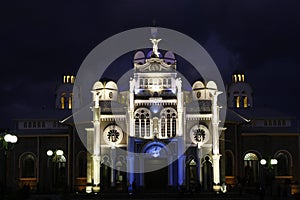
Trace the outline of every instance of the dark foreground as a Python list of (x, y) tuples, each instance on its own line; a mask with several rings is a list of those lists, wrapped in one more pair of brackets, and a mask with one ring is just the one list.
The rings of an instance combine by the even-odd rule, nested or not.
[(234, 193), (230, 192), (225, 194), (207, 193), (184, 193), (186, 194), (176, 192), (172, 193), (162, 193), (164, 192), (158, 193), (145, 192), (141, 193), (134, 194), (118, 193), (114, 193), (92, 194), (78, 194), (80, 193), (75, 194), (71, 193), (67, 194), (33, 194), (21, 195), (16, 193), (14, 194), (8, 194), (0, 197), (0, 200), (20, 200), (24, 199), (33, 200), (82, 200), (80, 199), (87, 200), (107, 199), (111, 200), (118, 199), (145, 200), (149, 199), (164, 200), (180, 199), (197, 200), (211, 199), (220, 200), (218, 199), (227, 200), (296, 200), (300, 199), (300, 195), (293, 195), (284, 197), (265, 195), (267, 196), (261, 196), (258, 194), (244, 194)]

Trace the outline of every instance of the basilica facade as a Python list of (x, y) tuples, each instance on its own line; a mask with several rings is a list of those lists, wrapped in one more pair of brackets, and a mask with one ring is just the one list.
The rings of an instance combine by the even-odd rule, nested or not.
[(188, 91), (182, 90), (182, 80), (176, 70), (177, 65), (175, 56), (172, 52), (168, 51), (163, 54), (157, 51), (154, 46), (150, 52), (137, 51), (134, 56), (134, 72), (128, 83), (130, 91), (119, 91), (116, 83), (112, 81), (103, 82), (97, 81), (91, 89), (94, 105), (92, 109), (93, 119), (93, 128), (87, 128), (87, 145), (89, 149), (87, 164), (87, 192), (100, 191), (102, 185), (107, 185), (115, 186), (120, 183), (133, 186), (150, 189), (164, 189), (186, 185), (201, 185), (205, 190), (209, 190), (220, 185), (220, 162), (219, 135), (222, 130), (219, 126), (219, 116), (218, 95), (222, 93), (218, 89), (216, 84), (212, 81), (206, 82), (196, 81)]
[[(125, 86), (112, 80), (99, 77), (90, 89), (92, 104), (88, 114), (92, 119), (80, 124), (83, 131), (79, 132), (72, 118), (71, 108), (79, 103), (73, 101), (75, 76), (65, 75), (61, 84), (56, 87), (55, 100), (55, 109), (42, 109), (36, 113), (32, 112), (14, 119), (15, 125), (13, 132), (19, 137), (18, 142), (11, 151), (7, 152), (6, 157), (0, 156), (0, 163), (5, 164), (5, 172), (1, 169), (0, 181), (12, 189), (29, 185), (32, 191), (47, 192), (67, 190), (89, 193), (93, 192), (145, 190), (154, 191), (185, 188), (189, 191), (217, 191), (223, 183), (236, 187), (238, 183), (255, 188), (259, 184), (273, 188), (299, 185), (300, 175), (298, 171), (299, 165), (300, 139), (298, 120), (294, 117), (266, 107), (254, 106), (253, 89), (242, 72), (232, 74), (232, 82), (227, 85), (226, 91), (219, 91), (217, 84), (210, 80), (198, 80), (188, 85), (177, 71), (178, 62), (173, 52), (158, 49), (159, 39), (152, 38), (153, 49), (135, 51), (132, 56), (132, 73)], [(222, 94), (227, 96), (227, 105), (226, 120), (222, 121), (220, 114), (221, 108), (219, 99)], [(276, 159), (278, 163), (271, 165), (271, 161)]]

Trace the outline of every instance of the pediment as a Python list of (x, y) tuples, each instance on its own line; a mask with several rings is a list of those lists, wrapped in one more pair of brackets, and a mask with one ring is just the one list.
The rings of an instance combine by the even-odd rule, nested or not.
[(136, 63), (134, 65), (136, 70), (142, 72), (154, 72), (169, 71), (173, 71), (175, 69), (175, 65), (173, 64), (168, 64), (163, 61), (163, 59), (157, 58), (149, 58), (151, 59), (147, 59), (145, 63), (141, 65)]

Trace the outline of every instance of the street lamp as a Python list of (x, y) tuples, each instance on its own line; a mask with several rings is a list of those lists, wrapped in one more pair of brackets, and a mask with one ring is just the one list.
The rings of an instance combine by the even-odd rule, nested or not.
[(64, 174), (66, 159), (64, 156), (64, 151), (60, 149), (54, 150), (48, 149), (46, 153), (49, 159), (48, 160), (48, 168), (49, 166), (49, 162), (51, 159), (52, 167), (52, 176), (51, 181), (55, 188), (58, 188), (63, 189), (62, 187), (66, 186), (65, 185), (65, 179), (64, 181), (65, 172)]
[(46, 152), (46, 153), (48, 157), (52, 159), (53, 162), (59, 162), (64, 163), (66, 162), (65, 158), (63, 154), (64, 154), (64, 151), (60, 149), (54, 151), (50, 149)]
[(264, 158), (260, 160), (260, 164), (264, 167), (264, 177), (266, 186), (271, 186), (271, 190), (270, 192), (272, 196), (272, 182), (274, 178), (274, 167), (278, 164), (278, 160), (274, 158), (270, 158), (266, 160), (266, 158), (265, 160)]
[(3, 166), (4, 172), (4, 189), (6, 192), (7, 182), (7, 152), (13, 148), (14, 144), (18, 141), (18, 137), (17, 136), (10, 133), (7, 132), (9, 131), (4, 131), (0, 136), (0, 149), (3, 149), (4, 151), (4, 163), (3, 161), (4, 167)]
[(260, 164), (268, 169), (273, 169), (275, 165), (279, 164), (278, 163), (278, 160), (274, 158), (269, 159), (267, 160), (263, 158), (263, 159), (260, 160)]

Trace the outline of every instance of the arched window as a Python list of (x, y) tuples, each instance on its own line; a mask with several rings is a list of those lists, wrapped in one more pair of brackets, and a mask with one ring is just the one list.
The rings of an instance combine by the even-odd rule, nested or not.
[(61, 107), (61, 109), (65, 109), (66, 106), (65, 105), (66, 98), (65, 97), (66, 93), (64, 91), (61, 95), (60, 101)]
[(70, 93), (68, 99), (68, 109), (72, 109), (72, 101), (73, 93)]
[(175, 137), (176, 135), (176, 130), (177, 112), (172, 108), (166, 108), (162, 110), (160, 114), (161, 118), (161, 129), (160, 127), (161, 133), (161, 137)]
[(140, 123), (139, 114), (138, 112), (135, 116), (135, 136), (138, 137), (139, 137), (140, 129)]
[(245, 154), (244, 159), (244, 173), (245, 179), (247, 183), (247, 184), (252, 185), (257, 183), (258, 179), (258, 156), (254, 153), (250, 152), (252, 153), (249, 153)]
[(150, 137), (151, 133), (150, 132), (150, 111), (146, 108), (140, 108), (135, 111), (135, 136), (138, 137)]
[(238, 82), (241, 82), (241, 74), (238, 74)]
[(166, 118), (164, 112), (161, 116), (161, 136), (164, 137), (166, 136)]
[(140, 116), (140, 122), (141, 126), (140, 133), (141, 135), (139, 136), (144, 137), (145, 135), (145, 126), (146, 128), (145, 124), (146, 125), (145, 121), (146, 121), (144, 112), (143, 111), (142, 109), (142, 114)]
[(150, 137), (150, 121), (149, 117), (147, 118), (146, 119), (146, 136), (149, 137)]
[(237, 81), (237, 75), (235, 74), (231, 77), (233, 78), (233, 82), (236, 83)]
[(20, 164), (20, 177), (25, 178), (32, 178), (36, 177), (35, 168), (36, 170), (36, 161), (35, 157), (33, 153), (25, 153), (21, 155), (19, 160)]
[(187, 169), (186, 171), (187, 185), (189, 189), (192, 189), (192, 187), (195, 187), (198, 179), (197, 170), (197, 162), (193, 156), (191, 156), (186, 163), (186, 169)]
[(171, 130), (172, 136), (173, 137), (177, 136), (176, 135), (176, 113), (172, 113), (172, 117), (171, 115), (172, 121), (171, 120), (172, 125), (171, 128), (172, 132)]
[(168, 87), (171, 87), (171, 79), (168, 79)]
[(290, 175), (291, 163), (291, 156), (289, 152), (283, 151), (279, 151), (275, 156), (278, 162), (276, 166), (276, 175), (281, 176), (286, 176)]
[(140, 88), (144, 88), (143, 79), (140, 79)]
[(71, 76), (71, 82), (73, 85), (75, 81), (75, 77), (73, 76)]
[(248, 98), (249, 97), (245, 96), (243, 98), (243, 107), (246, 108), (248, 107)]
[(169, 138), (171, 135), (171, 117), (170, 113), (167, 113), (166, 121), (167, 131), (166, 129), (167, 135)]
[(167, 86), (167, 79), (163, 79), (163, 87), (166, 88)]
[(153, 84), (153, 80), (151, 79), (149, 79), (149, 86), (151, 87)]
[(239, 108), (240, 106), (240, 96), (235, 96), (235, 102), (236, 108)]

